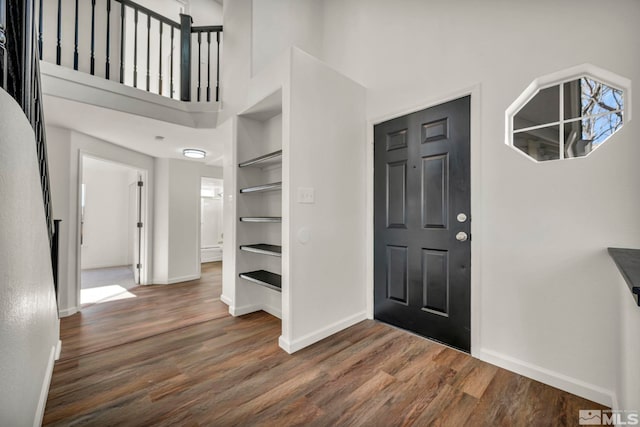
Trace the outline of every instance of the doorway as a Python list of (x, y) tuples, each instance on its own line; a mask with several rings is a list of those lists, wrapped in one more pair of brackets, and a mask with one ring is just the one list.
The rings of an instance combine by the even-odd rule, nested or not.
[(129, 290), (141, 283), (143, 267), (144, 207), (143, 189), (145, 171), (126, 165), (82, 154), (81, 162), (80, 207), (78, 264), (80, 268), (80, 284), (79, 288), (81, 306), (133, 297)]
[(468, 96), (378, 124), (374, 128), (374, 318), (468, 352), (471, 346), (470, 309), (471, 248), (470, 138), (470, 97)]
[(215, 287), (214, 294), (218, 299), (222, 292), (221, 282), (223, 249), (223, 194), (224, 188), (222, 179), (206, 177), (201, 177), (200, 200), (200, 245), (201, 281), (210, 283)]

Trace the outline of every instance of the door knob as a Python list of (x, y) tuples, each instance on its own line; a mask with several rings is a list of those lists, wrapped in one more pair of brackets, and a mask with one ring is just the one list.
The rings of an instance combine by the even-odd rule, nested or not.
[(456, 240), (463, 242), (467, 240), (468, 240), (468, 236), (466, 232), (458, 232), (456, 235)]

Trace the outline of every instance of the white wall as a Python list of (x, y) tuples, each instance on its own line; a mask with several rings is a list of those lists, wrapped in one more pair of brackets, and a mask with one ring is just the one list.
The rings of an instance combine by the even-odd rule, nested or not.
[(315, 0), (273, 0), (267, 1), (255, 0), (252, 5), (252, 75), (256, 75), (283, 52), (294, 45), (315, 56), (322, 55), (323, 2)]
[(201, 185), (201, 239), (200, 244), (201, 248), (221, 245), (223, 234), (223, 196), (218, 195), (223, 192), (223, 185), (222, 180), (210, 178), (202, 178)]
[[(616, 367), (616, 392), (618, 409), (635, 410), (640, 407), (640, 368), (638, 364), (638, 356), (640, 352), (640, 342), (637, 334), (640, 323), (640, 308), (636, 302), (636, 297), (630, 291), (628, 286), (622, 277), (618, 275), (617, 279), (612, 279), (610, 284), (613, 288), (617, 287), (619, 295), (615, 300), (618, 305), (618, 313), (619, 341), (620, 345)], [(609, 271), (613, 277), (618, 272), (611, 261)]]
[(137, 206), (131, 205), (129, 185), (138, 181), (134, 170), (120, 165), (91, 158), (86, 156), (83, 163), (83, 183), (85, 187), (85, 207), (81, 263), (83, 269), (99, 268), (128, 265), (132, 265), (130, 242), (131, 228), (136, 226), (130, 222), (131, 210), (137, 211)]
[[(73, 69), (74, 62), (75, 0), (61, 0), (62, 15), (61, 36), (61, 65)], [(91, 1), (79, 1), (78, 40), (78, 70), (86, 73), (90, 73), (91, 29)], [(96, 0), (95, 13), (95, 76), (106, 77), (106, 39), (107, 19), (106, 0)], [(57, 47), (57, 25), (58, 1), (43, 1), (43, 60), (55, 64)], [(110, 18), (110, 48), (109, 52), (110, 64), (110, 79), (119, 80), (120, 56), (120, 4), (112, 0)]]
[[(179, 23), (181, 12), (190, 13), (196, 26), (222, 25), (222, 7), (219, 3), (209, 0), (190, 0), (186, 12), (182, 3), (175, 0), (139, 0), (139, 4)], [(80, 1), (78, 16), (78, 70), (89, 74), (91, 59), (91, 1)], [(74, 0), (62, 0), (61, 5), (62, 14), (61, 37), (61, 65), (68, 68), (74, 68), (75, 4)], [(95, 76), (106, 77), (107, 11), (107, 0), (96, 0), (95, 13)], [(56, 64), (58, 1), (43, 1), (43, 60)], [(119, 2), (111, 1), (109, 61), (110, 79), (116, 81), (120, 80), (121, 6)], [(134, 79), (134, 40), (135, 30), (133, 10), (127, 6), (125, 16), (124, 82), (133, 87)], [(139, 13), (138, 29), (137, 82), (136, 87), (146, 91), (147, 59), (147, 16)], [(150, 73), (150, 92), (159, 93), (159, 22), (152, 18), (150, 33), (151, 37), (149, 65)], [(163, 46), (162, 71), (163, 77), (162, 92), (165, 96), (170, 93), (170, 55), (171, 49), (170, 26), (163, 25)], [(174, 98), (180, 99), (180, 32), (176, 31), (174, 37)], [(206, 79), (206, 50), (203, 45), (203, 79)], [(213, 69), (215, 77), (215, 42), (211, 49)], [(192, 64), (195, 73), (197, 69), (197, 57), (194, 52)], [(197, 87), (193, 80), (192, 91)], [(194, 36), (194, 50), (196, 45)]]
[[(365, 201), (365, 126), (365, 89), (304, 52), (293, 50), (291, 62), (290, 137), (284, 139), (285, 162), (289, 165), (288, 175), (282, 178), (289, 181), (284, 190), (289, 199), (289, 212), (284, 214), (289, 220), (288, 244), (282, 256), (289, 259), (289, 277), (284, 278), (283, 298), (287, 298), (289, 314), (289, 325), (283, 324), (283, 337), (288, 351), (295, 351), (365, 318), (366, 314), (365, 259), (364, 251), (366, 206)], [(302, 204), (297, 201), (299, 188), (313, 188), (315, 197), (314, 204)], [(300, 237), (306, 233), (310, 236), (307, 241)]]
[(0, 210), (0, 341), (2, 345), (0, 352), (0, 382), (2, 389), (0, 396), (0, 424), (7, 426), (27, 426), (40, 425), (43, 414), (59, 336), (59, 322), (57, 316), (48, 238), (46, 227), (33, 130), (16, 102), (4, 91), (0, 90), (0, 195), (3, 204)]
[[(60, 241), (59, 308), (62, 316), (73, 314), (79, 309), (78, 291), (79, 267), (77, 263), (79, 242), (78, 229), (79, 207), (78, 193), (80, 174), (80, 158), (83, 154), (127, 165), (147, 172), (147, 181), (144, 187), (148, 194), (149, 211), (146, 222), (148, 232), (153, 231), (154, 181), (154, 161), (152, 157), (76, 132), (51, 126), (46, 127), (51, 179), (53, 212), (54, 218), (62, 219)], [(148, 274), (153, 271), (153, 236), (150, 236), (143, 251), (146, 255), (143, 263)], [(150, 278), (143, 277), (143, 283), (150, 282)]]
[[(616, 306), (606, 246), (633, 247), (640, 245), (640, 195), (636, 187), (640, 174), (635, 162), (640, 156), (640, 146), (636, 143), (637, 121), (628, 123), (610, 141), (586, 159), (535, 164), (504, 144), (504, 111), (535, 77), (587, 62), (634, 80), (640, 80), (640, 63), (633, 54), (639, 34), (640, 4), (632, 0), (604, 4), (597, 1), (487, 2), (325, 0), (324, 60), (368, 87), (367, 98), (368, 117), (371, 122), (435, 102), (474, 86), (479, 87), (472, 114), (478, 126), (472, 144), (474, 262), (472, 292), (474, 296), (473, 353), (477, 356), (607, 404), (614, 389), (616, 358)], [(614, 32), (598, 32), (598, 37), (588, 37), (576, 28), (601, 28), (605, 22), (616, 22)]]
[(158, 183), (155, 209), (156, 219), (156, 225), (154, 229), (154, 252), (157, 258), (154, 271), (153, 282), (157, 284), (168, 284), (197, 279), (200, 275), (200, 197), (201, 177), (222, 178), (222, 169), (205, 165), (201, 162), (195, 161), (155, 158)]
[[(269, 1), (235, 0), (226, 2), (223, 7), (224, 23), (224, 47), (221, 60), (221, 99), (223, 103), (218, 122), (222, 123), (269, 93), (261, 93), (260, 83), (268, 83), (264, 76), (271, 74), (278, 65), (288, 63), (280, 59), (289, 54), (289, 47), (300, 46), (305, 50), (319, 56), (322, 52), (322, 2), (315, 0), (277, 0)], [(257, 76), (258, 84), (250, 80)], [(255, 90), (251, 91), (249, 86), (255, 86)], [(251, 27), (255, 21), (256, 28)]]

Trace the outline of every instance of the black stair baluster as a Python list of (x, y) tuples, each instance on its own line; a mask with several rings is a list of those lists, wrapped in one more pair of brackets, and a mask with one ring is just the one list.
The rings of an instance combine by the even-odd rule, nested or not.
[(211, 101), (210, 77), (211, 71), (211, 33), (209, 30), (207, 33), (207, 95), (206, 99), (208, 103), (209, 102)]
[(74, 70), (78, 70), (79, 62), (78, 46), (79, 34), (78, 24), (79, 18), (79, 9), (78, 0), (75, 0), (75, 13), (74, 36)]
[(110, 81), (110, 24), (111, 4), (111, 0), (107, 0), (106, 8), (107, 10), (107, 22), (106, 45), (106, 55), (105, 74), (105, 78)]
[(90, 63), (90, 74), (93, 75), (95, 74), (95, 8), (96, 0), (91, 0), (92, 5), (91, 20), (91, 49), (90, 56), (91, 54)]
[(159, 95), (162, 95), (163, 91), (162, 66), (162, 57), (163, 35), (163, 22), (159, 20), (159, 92), (158, 90)]
[(125, 26), (125, 7), (124, 3), (121, 3), (121, 7), (120, 38), (120, 83), (123, 84), (124, 82), (124, 36), (125, 30), (124, 32)]
[(197, 94), (197, 101), (200, 102), (201, 98), (200, 93), (201, 95), (201, 34), (200, 30), (197, 34), (198, 34), (197, 38), (198, 42), (198, 73)]
[(175, 27), (171, 26), (171, 41), (170, 62), (170, 97), (173, 98), (174, 96), (174, 28)]
[(38, 39), (39, 55), (39, 59), (42, 60), (43, 56), (43, 4), (43, 0), (39, 0), (39, 30)]
[(134, 38), (134, 74), (133, 87), (137, 87), (137, 64), (138, 30), (138, 11), (139, 10), (135, 9), (134, 16), (134, 33), (135, 31)]
[(217, 57), (216, 62), (217, 60), (216, 67), (216, 102), (220, 101), (219, 100), (219, 90), (220, 68), (220, 31), (216, 31), (217, 45)]
[(151, 16), (147, 14), (147, 62), (146, 85), (146, 90), (150, 92), (150, 34), (151, 20)]
[[(61, 0), (58, 0), (57, 21), (57, 35), (56, 58), (56, 64), (59, 65), (61, 64), (61, 37), (62, 9)], [(77, 19), (76, 17), (76, 21), (77, 23)]]

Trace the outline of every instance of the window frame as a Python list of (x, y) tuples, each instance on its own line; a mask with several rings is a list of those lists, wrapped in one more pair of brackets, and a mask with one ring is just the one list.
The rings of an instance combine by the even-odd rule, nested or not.
[[(631, 80), (590, 64), (584, 64), (557, 72), (535, 79), (505, 111), (506, 134), (505, 142), (511, 148), (535, 163), (546, 163), (561, 160), (579, 159), (588, 157), (623, 127), (631, 121)], [(622, 109), (568, 119), (564, 118), (564, 84), (571, 81), (583, 78), (595, 80), (622, 92), (623, 102)], [(565, 157), (564, 147), (565, 143), (564, 125), (570, 123), (607, 116), (621, 112), (622, 120), (621, 126), (584, 156), (572, 157)], [(542, 90), (558, 86), (559, 94), (559, 113), (557, 121), (547, 123), (514, 130), (514, 117)], [(514, 145), (514, 134), (546, 128), (559, 125), (559, 159), (537, 160)]]

